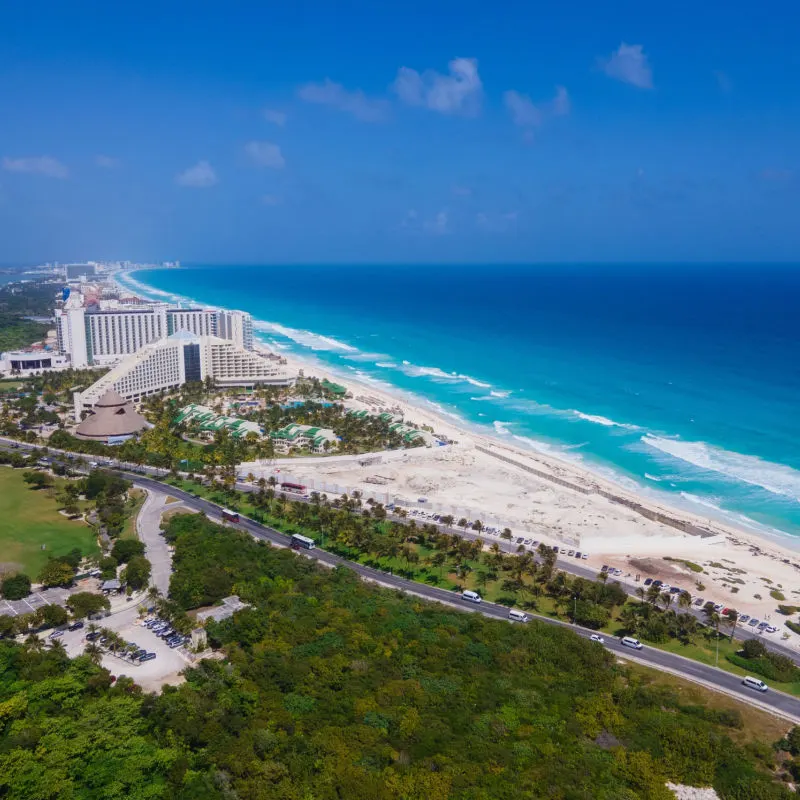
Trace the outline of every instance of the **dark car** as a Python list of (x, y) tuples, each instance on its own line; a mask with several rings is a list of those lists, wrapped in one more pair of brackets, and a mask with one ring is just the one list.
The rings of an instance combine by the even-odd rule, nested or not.
[(84, 628), (84, 621), (78, 620), (68, 626), (68, 631), (72, 631)]
[(653, 583), (653, 579), (651, 578), (647, 578), (644, 582), (644, 586), (649, 586)]
[(100, 632), (91, 632), (86, 635), (86, 640), (89, 641), (93, 641), (97, 640), (100, 636)]
[(657, 588), (660, 588), (663, 584), (663, 582), (659, 580), (654, 580), (652, 584), (654, 586)]
[(607, 565), (602, 565), (601, 569), (600, 570), (601, 573), (607, 573), (609, 569), (609, 566)]
[(704, 598), (697, 598), (694, 602), (695, 607), (696, 606), (701, 606), (705, 603)]
[(131, 658), (135, 660), (137, 659), (141, 659), (141, 658), (148, 653), (145, 649), (141, 649), (139, 650), (138, 650), (132, 654)]
[(153, 652), (147, 652), (139, 658), (139, 661), (142, 662), (153, 660), (157, 657), (157, 654)]

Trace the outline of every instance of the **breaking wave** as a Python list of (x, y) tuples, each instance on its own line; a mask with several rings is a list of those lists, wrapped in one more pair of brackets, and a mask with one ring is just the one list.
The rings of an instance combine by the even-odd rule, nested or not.
[(800, 502), (800, 472), (787, 466), (766, 461), (754, 456), (727, 451), (704, 442), (689, 442), (651, 435), (643, 435), (640, 440), (646, 445), (665, 454), (701, 469), (718, 473), (736, 481), (759, 487), (771, 493)]

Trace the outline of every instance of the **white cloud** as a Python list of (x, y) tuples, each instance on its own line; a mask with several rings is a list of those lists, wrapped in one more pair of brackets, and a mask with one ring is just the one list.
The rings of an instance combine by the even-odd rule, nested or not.
[(114, 169), (120, 165), (119, 159), (100, 154), (95, 156), (94, 162), (96, 166), (107, 169)]
[(298, 90), (298, 96), (307, 102), (330, 106), (350, 114), (363, 122), (382, 122), (388, 117), (389, 104), (386, 100), (368, 97), (361, 89), (350, 91), (327, 78), (321, 83), (310, 83), (303, 86)]
[(450, 218), (449, 213), (446, 209), (443, 209), (430, 218), (424, 218), (413, 208), (407, 211), (405, 216), (400, 223), (400, 228), (404, 229), (414, 234), (425, 233), (433, 235), (442, 235), (451, 233), (451, 229), (449, 225)]
[(599, 63), (602, 70), (611, 78), (645, 89), (653, 89), (652, 71), (642, 45), (628, 45), (624, 42), (606, 59), (601, 59)]
[(264, 119), (268, 122), (281, 127), (285, 125), (287, 118), (287, 114), (281, 111), (267, 108), (262, 111)]
[(424, 223), (423, 228), (430, 233), (436, 235), (443, 235), (451, 232), (448, 226), (449, 220), (449, 213), (445, 210), (440, 210), (432, 220), (428, 220)]
[(176, 182), (182, 186), (194, 188), (208, 188), (215, 185), (218, 181), (216, 174), (207, 160), (201, 160), (195, 165), (187, 169), (176, 176)]
[(250, 141), (245, 146), (245, 152), (254, 164), (261, 167), (266, 167), (274, 169), (282, 169), (285, 165), (285, 160), (278, 145), (265, 141)]
[(515, 125), (528, 128), (537, 127), (542, 123), (542, 112), (534, 105), (529, 96), (520, 93), (514, 90), (509, 90), (504, 93), (504, 101), (507, 108)]
[(533, 103), (529, 96), (510, 89), (504, 93), (504, 101), (507, 108), (515, 125), (528, 129), (528, 131), (541, 125), (547, 117), (562, 116), (569, 114), (571, 107), (569, 95), (565, 87), (557, 86), (555, 95), (552, 100), (545, 103), (540, 107)]
[(281, 196), (268, 194), (262, 196), (262, 204), (273, 207), (283, 204), (283, 199)]
[(4, 157), (2, 164), (4, 169), (11, 172), (37, 174), (51, 178), (64, 179), (69, 176), (69, 172), (68, 168), (56, 159), (49, 156), (14, 158)]
[(392, 87), (400, 99), (408, 105), (421, 106), (446, 114), (461, 113), (466, 115), (478, 113), (482, 92), (482, 83), (478, 73), (478, 61), (473, 58), (455, 58), (448, 63), (449, 75), (444, 75), (433, 70), (427, 70), (422, 74), (411, 68), (401, 67)]

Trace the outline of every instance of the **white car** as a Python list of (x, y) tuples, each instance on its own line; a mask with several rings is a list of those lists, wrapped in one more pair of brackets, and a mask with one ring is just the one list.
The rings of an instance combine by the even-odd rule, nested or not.
[(601, 644), (604, 644), (605, 642), (604, 638), (600, 635), (595, 633), (590, 635), (590, 640), (593, 641), (597, 642)]

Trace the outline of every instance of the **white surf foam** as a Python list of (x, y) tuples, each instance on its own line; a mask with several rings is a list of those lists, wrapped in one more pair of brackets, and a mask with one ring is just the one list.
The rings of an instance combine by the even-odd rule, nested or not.
[(715, 472), (737, 481), (762, 488), (771, 493), (787, 497), (800, 502), (800, 472), (787, 466), (766, 461), (754, 456), (730, 452), (703, 442), (689, 442), (650, 435), (641, 436), (641, 441), (650, 447), (701, 469)]
[(397, 367), (397, 364), (393, 362), (376, 362), (375, 365), (380, 368), (391, 369)]
[(314, 351), (326, 351), (350, 353), (354, 354), (359, 352), (357, 348), (333, 338), (305, 330), (296, 329), (273, 322), (261, 320), (254, 320), (253, 327), (260, 331), (280, 335)]
[(716, 513), (723, 513), (722, 507), (709, 499), (700, 497), (691, 493), (681, 491), (680, 496), (691, 503), (697, 505), (710, 509)]
[(571, 414), (579, 419), (607, 427), (615, 427), (632, 430), (640, 430), (639, 426), (627, 423), (621, 423), (600, 415), (587, 414), (574, 409), (569, 409), (567, 413)]
[(506, 436), (510, 435), (509, 425), (514, 424), (512, 423), (495, 420), (492, 424), (495, 430), (498, 434)]
[(645, 471), (644, 476), (645, 478), (651, 481), (657, 482), (661, 482), (663, 480), (660, 478), (652, 475), (646, 472)]
[(439, 382), (450, 382), (454, 383), (463, 382), (481, 388), (488, 388), (492, 385), (467, 375), (454, 372), (448, 373), (438, 367), (429, 367), (416, 365), (404, 359), (399, 367), (403, 373), (411, 377), (426, 377)]

